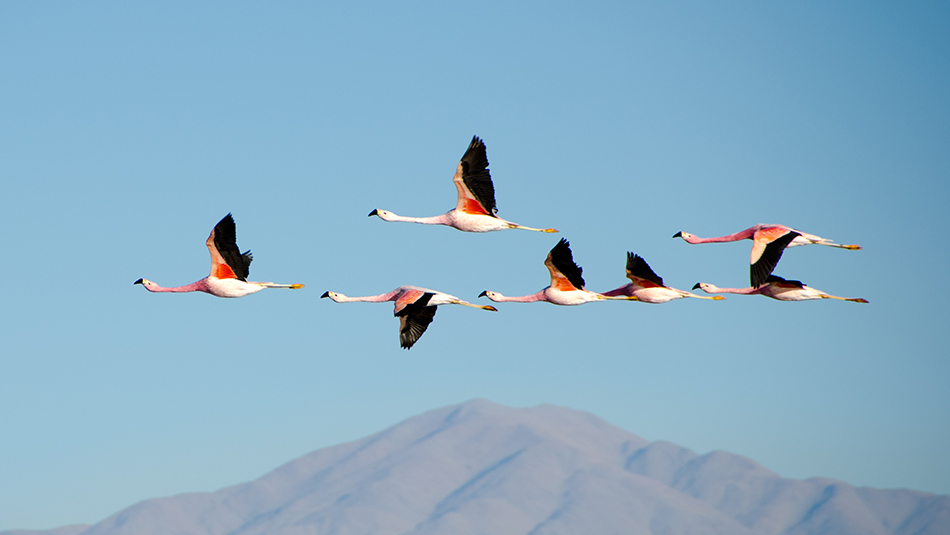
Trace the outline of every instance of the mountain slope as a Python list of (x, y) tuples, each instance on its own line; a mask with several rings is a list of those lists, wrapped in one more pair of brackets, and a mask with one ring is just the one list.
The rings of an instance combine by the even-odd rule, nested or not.
[(288, 463), (257, 480), (209, 493), (194, 493), (140, 502), (75, 535), (169, 534), (210, 535), (305, 534), (562, 534), (566, 533), (643, 534), (937, 534), (950, 533), (950, 497), (910, 491), (856, 488), (841, 482), (824, 479), (786, 480), (748, 459), (720, 451), (701, 455), (664, 441), (650, 443), (584, 412), (547, 405), (518, 410), (478, 400), (431, 411), (361, 440), (316, 451)]

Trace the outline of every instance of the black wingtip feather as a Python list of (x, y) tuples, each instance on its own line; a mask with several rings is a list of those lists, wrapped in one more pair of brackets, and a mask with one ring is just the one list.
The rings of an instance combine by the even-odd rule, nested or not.
[(399, 315), (400, 317), (400, 346), (405, 349), (409, 350), (424, 333), (434, 318), (437, 308), (436, 306), (427, 306), (416, 304), (412, 304), (403, 309)]
[(660, 286), (664, 286), (662, 278), (657, 275), (650, 267), (642, 257), (631, 252), (628, 252), (627, 263), (626, 269), (629, 275), (652, 282)]
[(586, 286), (582, 275), (583, 269), (574, 262), (570, 244), (565, 238), (561, 238), (559, 242), (551, 251), (551, 259), (556, 269), (568, 279), (575, 288), (582, 289)]
[(489, 214), (493, 215), (497, 214), (497, 209), (493, 184), (491, 179), (487, 157), (486, 147), (481, 139), (477, 135), (472, 138), (470, 145), (461, 159), (463, 182), (476, 199)]
[(214, 229), (214, 244), (219, 253), (235, 274), (239, 280), (246, 281), (249, 274), (249, 267), (251, 260), (250, 251), (245, 252), (242, 256), (236, 243), (236, 225), (230, 212), (228, 215), (221, 219)]
[(771, 243), (767, 244), (760, 258), (756, 263), (751, 265), (750, 274), (750, 280), (752, 287), (756, 288), (767, 282), (768, 277), (776, 267), (781, 258), (783, 252), (789, 243), (799, 236), (799, 233), (792, 231), (782, 236)]

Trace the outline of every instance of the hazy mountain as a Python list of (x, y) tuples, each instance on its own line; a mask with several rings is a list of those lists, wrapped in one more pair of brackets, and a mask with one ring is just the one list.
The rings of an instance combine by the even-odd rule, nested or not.
[(41, 532), (4, 532), (0, 535), (23, 533), (39, 535), (161, 535), (448, 534), (531, 534), (728, 534), (945, 535), (950, 533), (950, 497), (912, 491), (856, 488), (842, 482), (825, 479), (794, 480), (782, 478), (749, 459), (721, 451), (700, 455), (666, 441), (649, 442), (584, 412), (547, 405), (520, 410), (478, 400), (425, 413), (361, 440), (318, 450), (286, 464), (259, 479), (211, 493), (194, 493), (140, 502), (91, 527), (74, 526)]

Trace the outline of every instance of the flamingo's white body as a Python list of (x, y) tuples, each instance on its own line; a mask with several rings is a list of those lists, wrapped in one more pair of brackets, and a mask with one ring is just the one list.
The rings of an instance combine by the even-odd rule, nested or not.
[(642, 257), (631, 252), (627, 252), (626, 276), (631, 282), (619, 288), (602, 293), (606, 296), (634, 296), (639, 301), (654, 304), (659, 304), (682, 298), (695, 298), (717, 300), (723, 300), (722, 296), (707, 297), (665, 286), (662, 279), (650, 267)]
[(862, 249), (857, 245), (843, 245), (815, 235), (802, 232), (787, 226), (770, 224), (758, 224), (745, 230), (729, 235), (711, 238), (701, 238), (686, 232), (678, 232), (673, 237), (679, 237), (691, 244), (732, 242), (747, 239), (754, 241), (750, 257), (751, 269), (750, 273), (751, 287), (757, 287), (762, 285), (775, 268), (785, 248), (799, 246), (815, 244), (853, 250)]
[(556, 228), (540, 229), (522, 226), (498, 217), (494, 195), (494, 190), (489, 170), (485, 145), (476, 135), (458, 165), (453, 180), (457, 190), (457, 207), (441, 215), (429, 217), (411, 217), (401, 216), (385, 210), (374, 209), (368, 216), (377, 216), (385, 221), (396, 222), (410, 222), (422, 224), (449, 226), (467, 232), (487, 232), (510, 229), (519, 229), (543, 232), (557, 232)]
[(562, 238), (558, 243), (549, 253), (545, 261), (545, 265), (550, 272), (551, 282), (549, 286), (538, 292), (527, 296), (509, 297), (496, 292), (487, 290), (481, 293), (479, 297), (484, 296), (495, 302), (536, 302), (543, 301), (558, 305), (569, 306), (604, 300), (638, 300), (633, 296), (610, 296), (586, 290), (584, 281), (582, 277), (582, 269), (573, 260), (569, 242)]
[(774, 275), (769, 275), (765, 283), (758, 287), (736, 288), (720, 288), (708, 283), (697, 283), (692, 289), (702, 289), (705, 293), (715, 294), (726, 293), (748, 295), (761, 295), (782, 301), (798, 301), (824, 299), (834, 299), (862, 303), (869, 303), (865, 298), (845, 298), (831, 295), (794, 280), (787, 280)]
[(354, 302), (381, 302), (394, 301), (394, 316), (400, 317), (400, 346), (408, 350), (420, 338), (432, 321), (439, 305), (455, 304), (492, 311), (498, 311), (494, 307), (474, 304), (467, 302), (449, 294), (425, 288), (414, 286), (402, 286), (392, 291), (377, 295), (358, 297), (349, 297), (337, 292), (327, 291), (320, 297), (327, 298), (339, 303)]
[(139, 279), (133, 284), (142, 284), (149, 292), (165, 293), (204, 292), (218, 297), (231, 298), (242, 297), (269, 288), (300, 289), (304, 284), (277, 284), (269, 282), (253, 282), (245, 280), (249, 273), (249, 266), (253, 258), (249, 250), (241, 254), (237, 246), (235, 224), (231, 214), (227, 214), (214, 228), (206, 241), (212, 260), (211, 273), (207, 277), (188, 285), (176, 287), (164, 287), (144, 278)]

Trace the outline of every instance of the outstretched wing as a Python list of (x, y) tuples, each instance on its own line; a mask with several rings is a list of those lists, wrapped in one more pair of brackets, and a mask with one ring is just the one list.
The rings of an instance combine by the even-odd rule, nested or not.
[(577, 265), (573, 259), (569, 243), (566, 239), (562, 238), (554, 248), (549, 253), (546, 259), (545, 264), (549, 270), (551, 277), (551, 287), (563, 291), (579, 290), (584, 289), (585, 284), (582, 274), (582, 268)]
[(425, 306), (434, 294), (426, 292), (414, 303), (408, 304), (394, 314), (400, 318), (400, 347), (407, 349), (411, 348), (414, 344), (422, 335), (433, 320), (437, 307), (435, 306)]
[(783, 252), (788, 244), (801, 234), (792, 230), (787, 232), (771, 241), (766, 241), (766, 239), (754, 239), (751, 257), (751, 269), (750, 274), (751, 286), (755, 288), (765, 283), (768, 277), (775, 268), (781, 258)]
[(249, 272), (249, 268), (252, 258), (250, 251), (241, 254), (236, 243), (236, 227), (230, 212), (213, 229), (206, 242), (212, 261), (211, 275), (219, 279), (235, 278), (246, 282)]
[(626, 270), (627, 278), (636, 285), (646, 288), (655, 287), (664, 287), (662, 278), (655, 274), (655, 273), (641, 256), (628, 252)]
[(486, 148), (482, 140), (475, 135), (458, 165), (453, 179), (458, 191), (458, 196), (456, 210), (472, 214), (486, 215), (496, 217), (497, 209), (495, 203), (494, 190), (488, 166)]

